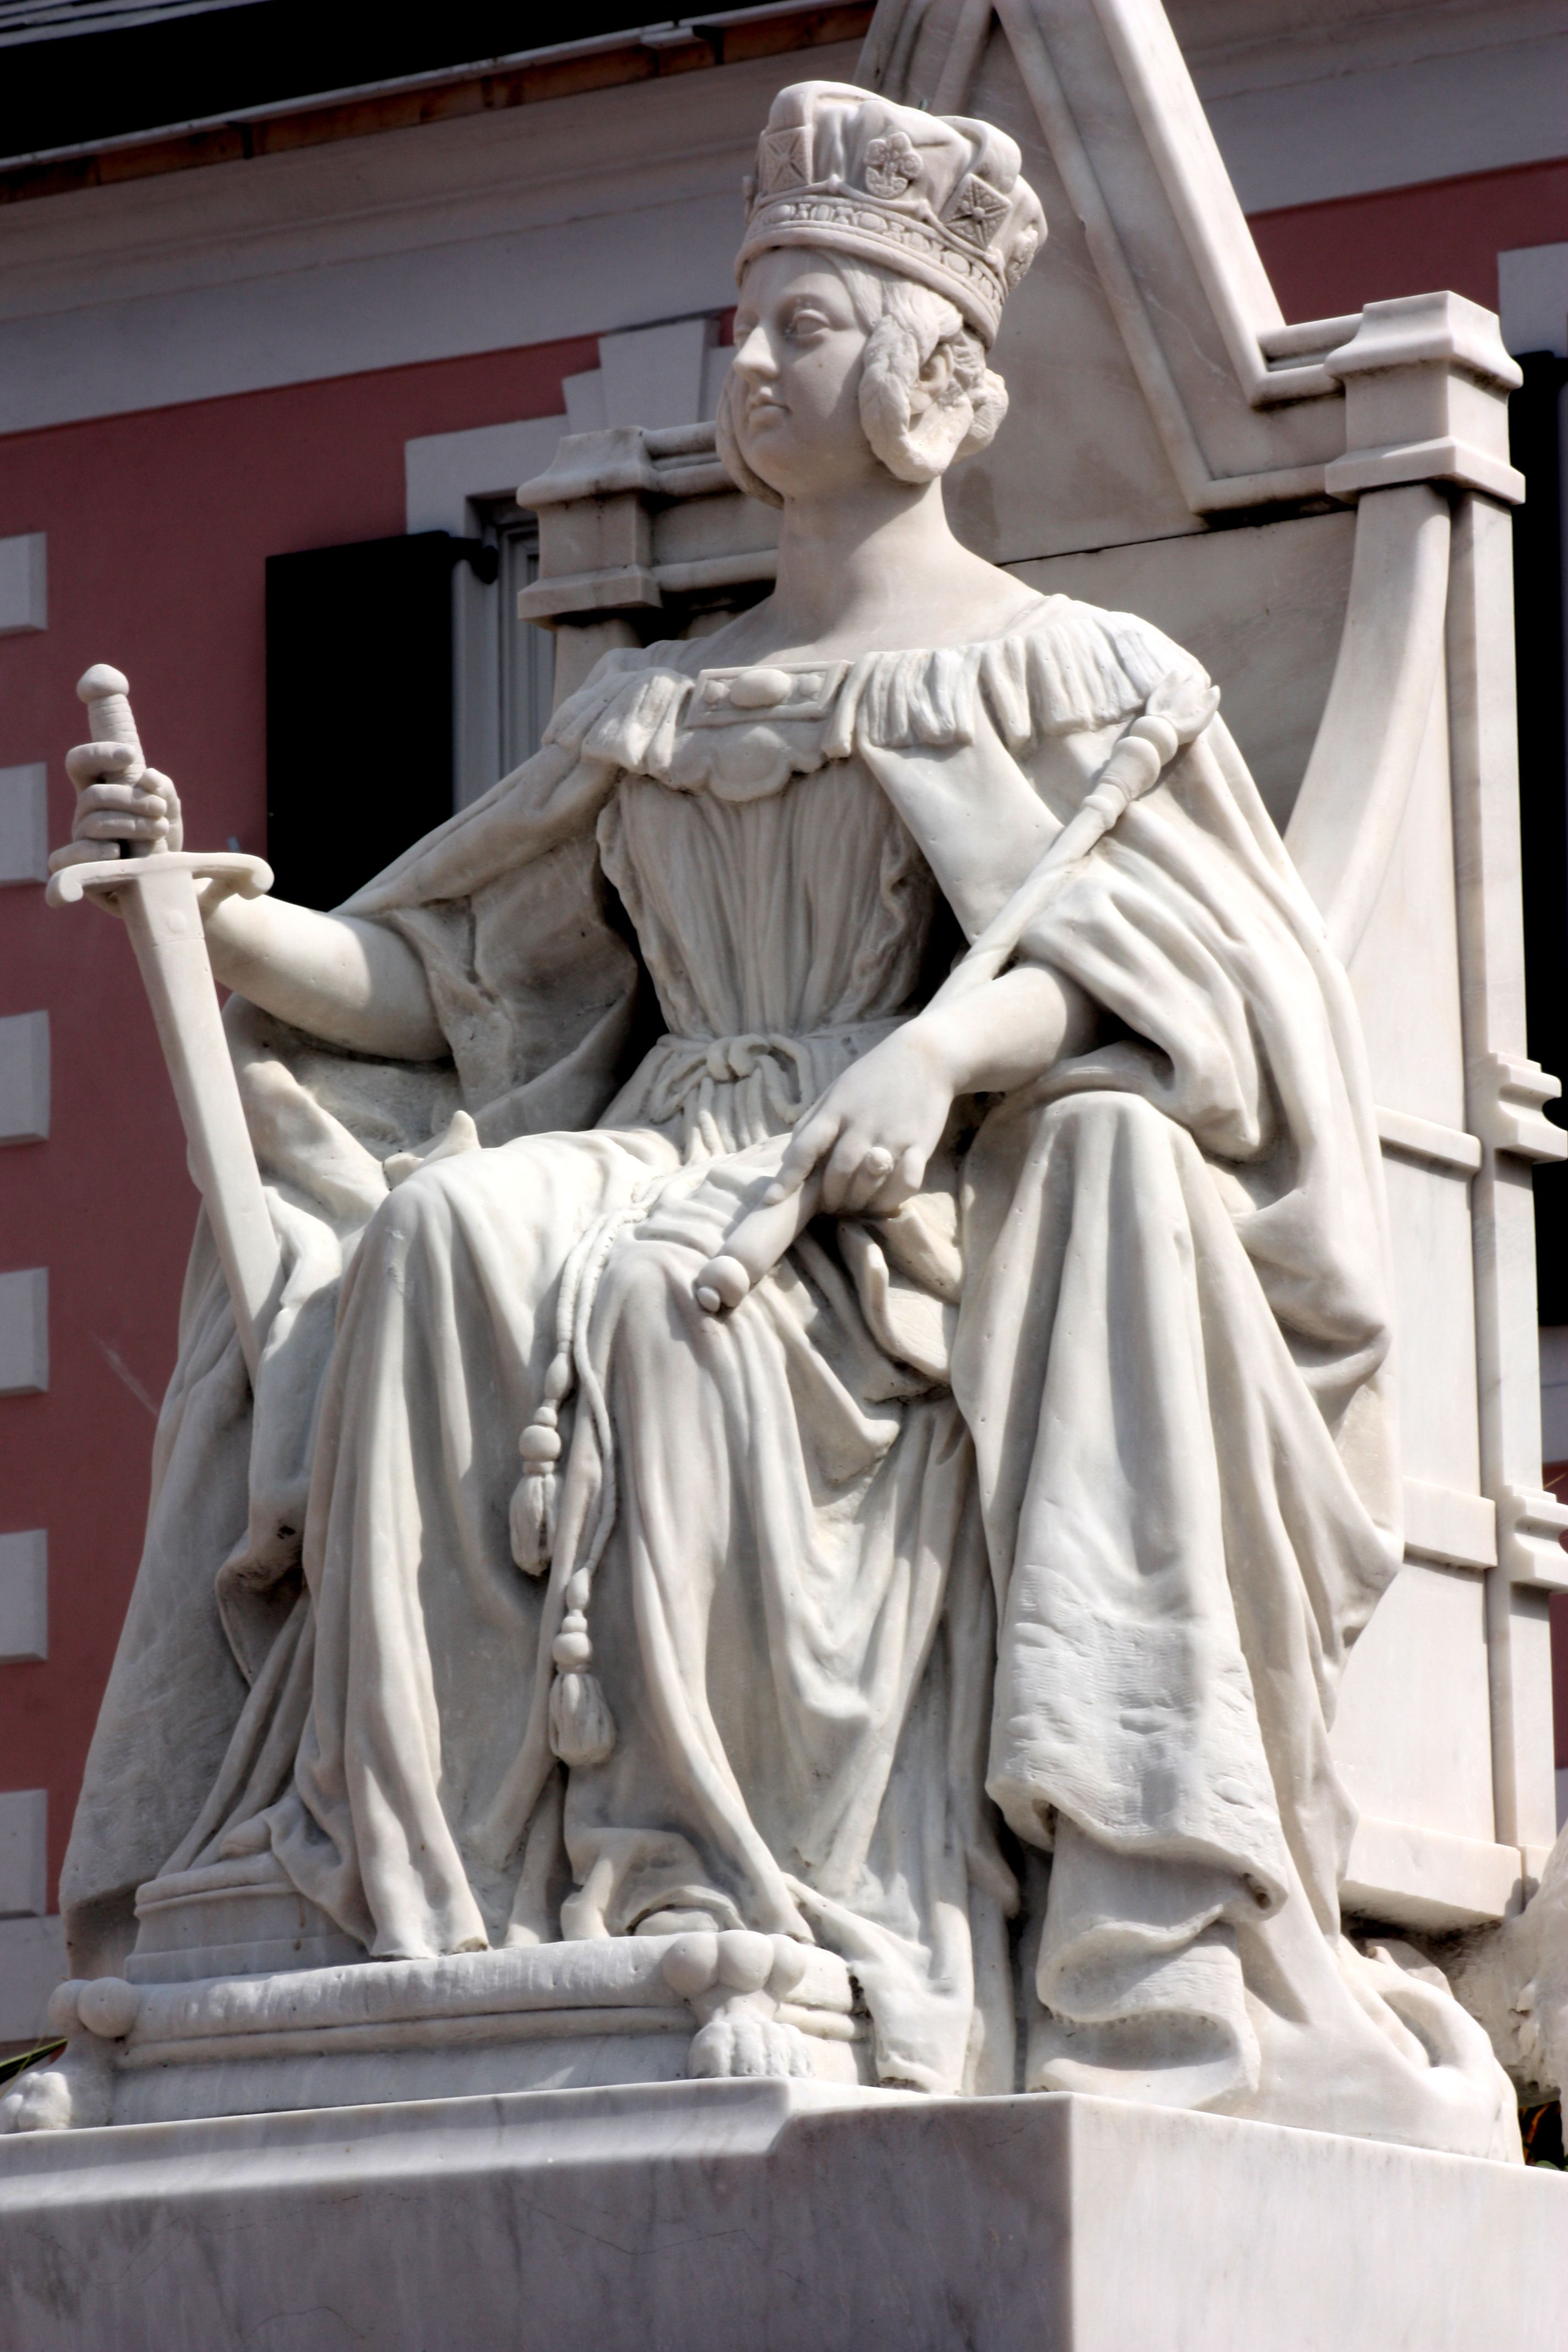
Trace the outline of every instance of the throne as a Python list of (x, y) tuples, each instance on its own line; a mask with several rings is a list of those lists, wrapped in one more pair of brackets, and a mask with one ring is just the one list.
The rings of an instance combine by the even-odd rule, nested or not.
[[(1342, 1901), (1349, 1916), (1381, 1929), (1440, 1935), (1501, 1921), (1531, 1895), (1556, 1834), (1548, 1603), (1568, 1580), (1560, 1538), (1568, 1513), (1542, 1489), (1531, 1166), (1568, 1153), (1568, 1139), (1542, 1114), (1560, 1084), (1525, 1056), (1510, 512), (1525, 486), (1508, 461), (1507, 394), (1521, 381), (1489, 312), (1451, 292), (1371, 303), (1358, 315), (1286, 325), (1159, 0), (881, 0), (857, 78), (900, 102), (993, 121), (1017, 140), (1051, 235), (1008, 309), (994, 355), (1013, 404), (999, 440), (949, 481), (949, 510), (966, 542), (1037, 588), (1142, 614), (1196, 654), (1223, 689), (1223, 710), (1352, 978), (1372, 1062), (1395, 1254), (1406, 1560), (1350, 1662), (1335, 1727), (1337, 1759), (1361, 1814)], [(711, 428), (577, 436), (519, 497), (540, 514), (541, 578), (520, 597), (521, 615), (556, 630), (558, 680), (570, 691), (605, 646), (694, 633), (768, 584), (772, 515), (736, 494), (714, 459)]]

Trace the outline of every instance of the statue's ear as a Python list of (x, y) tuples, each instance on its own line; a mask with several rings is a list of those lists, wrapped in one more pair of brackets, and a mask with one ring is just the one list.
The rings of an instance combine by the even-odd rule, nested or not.
[(922, 364), (916, 379), (910, 388), (910, 416), (921, 415), (934, 403), (940, 403), (947, 393), (953, 378), (952, 352), (950, 342), (943, 338), (936, 346)]

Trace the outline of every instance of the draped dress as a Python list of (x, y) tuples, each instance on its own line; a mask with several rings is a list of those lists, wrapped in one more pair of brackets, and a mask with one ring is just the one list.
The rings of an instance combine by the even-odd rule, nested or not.
[[(1352, 1821), (1327, 1746), (1337, 1675), (1398, 1559), (1380, 1161), (1359, 1034), (1346, 982), (1224, 726), (1213, 725), (1057, 894), (1022, 945), (1088, 992), (1100, 1022), (1089, 1050), (1002, 1099), (959, 1102), (919, 1196), (892, 1218), (818, 1219), (732, 1314), (705, 1316), (692, 1277), (773, 1176), (795, 1122), (837, 1076), (906, 1019), (1047, 846), (1158, 680), (1195, 664), (1142, 623), (1050, 598), (1002, 636), (967, 648), (740, 671), (703, 667), (700, 642), (613, 656), (555, 719), (544, 752), (350, 903), (422, 956), (452, 1055), (416, 1090), (244, 1013), (235, 1031), (254, 1129), (295, 1274), (258, 1379), (243, 1511), (218, 1573), (218, 1618), (247, 1678), (215, 1776), (166, 1869), (268, 1846), (291, 1884), (377, 1957), (668, 1929), (699, 1919), (816, 1939), (845, 1955), (869, 2014), (873, 2079), (941, 2092), (1070, 2087), (1500, 2153), (1508, 2093), (1479, 2029), (1434, 1988), (1350, 1949), (1336, 1897)], [(110, 1775), (157, 1679), (179, 1505), (212, 1453), (233, 1351), (210, 1262), (194, 1276), (139, 1598), (95, 1752), (74, 1883), (106, 1843)], [(609, 1735), (586, 1746), (562, 1737), (563, 1627), (590, 1652)], [(561, 1439), (538, 1525), (517, 1507), (541, 1425)]]

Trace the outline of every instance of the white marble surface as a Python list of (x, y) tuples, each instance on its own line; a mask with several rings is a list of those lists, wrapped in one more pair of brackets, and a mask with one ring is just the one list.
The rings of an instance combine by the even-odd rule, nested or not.
[(1465, 1940), (1449, 1963), (1453, 1981), (1468, 2006), (1483, 2020), (1503, 2061), (1524, 2096), (1531, 2100), (1568, 2095), (1568, 1830), (1559, 1835), (1527, 1905), (1498, 1928)]
[(1568, 2327), (1568, 2183), (1562, 2176), (1325, 2136), (1063, 2095), (974, 2102), (759, 2082), (673, 2084), (94, 2131), (0, 2143), (0, 2340), (32, 2352), (424, 2352), (456, 2341), (482, 2352), (526, 2341), (531, 2352), (1558, 2352)]
[(1138, 613), (1188, 648), (1223, 685), (1225, 715), (1278, 827), (1287, 826), (1321, 719), (1343, 626), (1356, 528), (1354, 516), (1341, 511), (1203, 535), (1181, 534), (1018, 564), (1019, 575), (1045, 593), (1062, 592), (1104, 607)]
[[(1344, 640), (1304, 791), (1320, 906), (1291, 866), (1198, 662), (1143, 619), (1039, 593), (964, 547), (946, 520), (943, 476), (990, 448), (1008, 406), (990, 347), (1043, 225), (1006, 133), (815, 81), (782, 93), (759, 143), (717, 447), (730, 477), (780, 517), (774, 593), (699, 642), (620, 646), (560, 708), (540, 754), (331, 916), (255, 895), (259, 877), (184, 855), (177, 789), (145, 761), (119, 673), (89, 672), (76, 832), (52, 890), (110, 889), (132, 926), (173, 876), (189, 906), (154, 954), (135, 928), (222, 1264), (197, 1257), (144, 1564), (63, 1876), (89, 1984), (64, 2000), (70, 2053), (0, 2105), (11, 2131), (288, 2099), (466, 2086), (476, 2042), (539, 2039), (475, 2021), (490, 1969), (662, 1960), (692, 2020), (626, 2069), (791, 2078), (833, 2070), (934, 2095), (1083, 2089), (1497, 2157), (1518, 2152), (1510, 2090), (1479, 2029), (1432, 1978), (1333, 1937), (1343, 1814), (1327, 1749), (1333, 1683), (1396, 1566), (1400, 1505), (1380, 1147), (1351, 986), (1323, 932), (1358, 950), (1396, 865), (1433, 680), (1447, 509), (1402, 475), (1358, 527), (1351, 593), (1388, 610), (1382, 635)], [(646, 492), (686, 489), (689, 521), (722, 478), (704, 448), (623, 431), (563, 451), (595, 488), (550, 510), (551, 591), (619, 628), (660, 593)], [(1384, 429), (1404, 370), (1441, 422), (1450, 360), (1470, 371), (1465, 431), (1490, 430), (1481, 314), (1387, 304), (1343, 362)], [(1344, 534), (1320, 524), (1295, 620), (1320, 659), (1283, 720), (1282, 766), (1316, 697)], [(1391, 660), (1405, 681), (1373, 749), (1375, 824), (1358, 831), (1344, 763)], [(1269, 309), (1210, 157), (1193, 164), (1241, 299)], [(830, 1964), (854, 2022), (852, 2053), (789, 1988)], [(1230, 595), (1254, 601), (1279, 544), (1249, 533), (1230, 564)], [(401, 1967), (437, 1970), (426, 2007), (394, 2017), (382, 2001)], [(236, 993), (224, 1047), (195, 916), (196, 886), (214, 971)], [(633, 1045), (639, 961), (664, 1034)], [(1149, 161), (1115, 146), (1127, 200), (1145, 200)], [(1465, 1108), (1436, 1096), (1393, 1106), (1427, 1125)], [(1230, 408), (1238, 455), (1268, 437)], [(1031, 1957), (1015, 1990), (1011, 1921)]]
[[(992, 25), (943, 1), (879, 11), (867, 64), (892, 91), (994, 115), (1019, 137), (1053, 225), (1053, 244), (1010, 311), (998, 358), (1037, 393), (1029, 415), (957, 488), (962, 529), (987, 552), (1034, 556), (1027, 576), (1147, 610), (1210, 660), (1268, 796), (1352, 966), (1385, 1138), (1401, 1338), (1397, 1369), (1407, 1475), (1446, 1491), (1455, 1529), (1477, 1501), (1496, 1506), (1497, 1543), (1482, 1549), (1447, 1534), (1438, 1558), (1491, 1583), (1484, 1612), (1415, 1578), (1402, 1595), (1404, 1639), (1388, 1626), (1351, 1665), (1341, 1751), (1370, 1809), (1361, 1863), (1395, 1874), (1354, 1881), (1356, 1906), (1382, 1921), (1463, 1923), (1526, 1884), (1541, 1864), (1553, 1819), (1543, 1592), (1562, 1574), (1558, 1512), (1539, 1487), (1528, 1160), (1561, 1149), (1536, 1108), (1548, 1084), (1524, 1064), (1507, 501), (1514, 498), (1503, 399), (1513, 372), (1485, 314), (1440, 292), (1370, 307), (1366, 318), (1279, 325), (1172, 52), (1159, 0), (1124, 0), (1083, 26), (1072, 5), (1006, 5)], [(1187, 53), (1238, 79), (1224, 87), (1305, 106), (1277, 160), (1294, 169), (1313, 107), (1347, 126), (1367, 76), (1307, 95), (1315, 43), (1365, 42), (1412, 66), (1407, 24), (1298, 25), (1285, 46), (1250, 12), (1206, 5), (1173, 12)], [(1387, 1727), (1407, 1717), (1419, 1658), (1441, 1684), (1448, 1740), (1423, 1738), (1429, 1774), (1416, 1776)], [(1435, 34), (1450, 74), (1469, 47), (1523, 40), (1530, 11), (1458, 8)], [(1203, 532), (1200, 518), (1268, 514), (1266, 483), (1288, 499), (1335, 495), (1348, 510), (1326, 520), (1289, 512), (1262, 529)], [(1542, 318), (1554, 248), (1506, 261), (1505, 309)], [(1357, 166), (1375, 175), (1431, 126), (1412, 120)], [(1218, 343), (1226, 356), (1196, 383), (1194, 359)], [(1485, 119), (1486, 68), (1478, 64), (1471, 115)], [(1342, 568), (1346, 523), (1355, 538), (1348, 594)]]
[(48, 2006), (52, 2031), (73, 2037), (64, 2060), (24, 2076), (0, 2104), (0, 2130), (135, 2124), (416, 2097), (744, 2074), (853, 2085), (871, 2078), (868, 2018), (845, 1963), (836, 1953), (741, 1929), (668, 1936), (601, 1937), (419, 1960), (372, 1963), (324, 1948), (283, 1954), (276, 1938), (208, 1956), (233, 1973), (184, 1974), (184, 1953), (155, 1949), (133, 1956), (128, 1978), (100, 1976), (58, 1985)]

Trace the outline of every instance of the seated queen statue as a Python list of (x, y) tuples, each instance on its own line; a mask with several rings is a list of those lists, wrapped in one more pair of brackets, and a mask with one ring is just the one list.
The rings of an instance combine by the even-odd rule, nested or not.
[[(1400, 1558), (1384, 1195), (1365, 1059), (1349, 985), (1195, 662), (1142, 620), (1036, 592), (958, 543), (943, 514), (943, 473), (991, 442), (1007, 405), (987, 352), (1046, 226), (1007, 136), (815, 81), (778, 97), (751, 182), (718, 448), (739, 486), (781, 510), (776, 591), (709, 636), (611, 652), (555, 712), (542, 751), (330, 915), (205, 886), (207, 940), (288, 1275), (252, 1389), (206, 1227), (193, 1255), (139, 1578), (92, 1749), (63, 1889), (78, 1975), (113, 1975), (151, 1918), (214, 1887), (281, 1891), (314, 1928), (290, 1963), (331, 1970), (666, 1955), (694, 2001), (688, 2073), (811, 2074), (938, 2095), (1069, 2090), (1517, 2158), (1512, 2096), (1482, 2032), (1439, 1983), (1342, 1933), (1338, 1893), (1352, 1818), (1328, 1744), (1338, 1676)], [(100, 745), (74, 753), (80, 839), (179, 838), (174, 786), (126, 783)], [(838, 2006), (752, 1993), (842, 1984)]]

